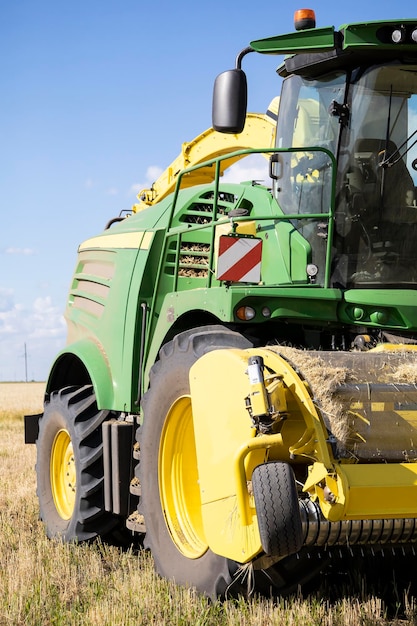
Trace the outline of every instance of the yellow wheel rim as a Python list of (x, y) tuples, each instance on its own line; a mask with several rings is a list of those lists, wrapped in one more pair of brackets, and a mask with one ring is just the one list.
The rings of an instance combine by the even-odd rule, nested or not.
[(61, 428), (56, 435), (52, 445), (50, 467), (50, 474), (52, 495), (56, 509), (61, 518), (65, 520), (70, 519), (74, 511), (76, 490), (76, 469), (72, 444), (70, 436), (67, 430)]
[(176, 400), (168, 412), (162, 433), (158, 464), (159, 487), (162, 507), (165, 515), (166, 522), (174, 542), (180, 552), (188, 558), (194, 559), (203, 555), (208, 548), (204, 533), (201, 510), (201, 503), (195, 445), (191, 401), (190, 396), (183, 396)]

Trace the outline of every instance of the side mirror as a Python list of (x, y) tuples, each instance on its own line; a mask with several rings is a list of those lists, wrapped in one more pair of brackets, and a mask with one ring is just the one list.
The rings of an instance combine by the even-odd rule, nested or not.
[(242, 132), (245, 124), (247, 104), (247, 83), (245, 73), (240, 69), (232, 69), (224, 72), (217, 76), (215, 81), (213, 93), (212, 116), (212, 125), (215, 130), (223, 133), (238, 134)]

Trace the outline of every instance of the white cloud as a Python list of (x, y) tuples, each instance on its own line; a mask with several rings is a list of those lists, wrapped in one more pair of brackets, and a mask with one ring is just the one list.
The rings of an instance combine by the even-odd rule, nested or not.
[(147, 180), (151, 180), (153, 181), (157, 179), (162, 173), (163, 169), (158, 166), (153, 165), (155, 166), (150, 166), (147, 168), (146, 175)]
[(107, 188), (106, 194), (112, 196), (116, 196), (118, 193), (118, 189), (116, 187), (112, 187), (108, 189)]
[(50, 296), (36, 298), (31, 305), (27, 306), (14, 302), (13, 294), (10, 290), (0, 289), (0, 380), (22, 380), (24, 375), (22, 358), (23, 347), (27, 346), (30, 366), (29, 379), (44, 380), (56, 354), (65, 345), (66, 327), (61, 308), (54, 305)]
[(270, 180), (268, 172), (268, 161), (262, 155), (256, 154), (242, 159), (226, 170), (222, 178), (222, 182), (237, 183), (248, 181), (257, 181), (265, 184), (269, 184)]
[(27, 247), (23, 248), (15, 247), (9, 247), (4, 250), (5, 254), (18, 255), (28, 256), (36, 254), (36, 252), (34, 249)]
[(95, 185), (94, 181), (90, 178), (87, 178), (84, 183), (84, 187), (87, 189), (90, 189), (94, 187)]
[(33, 302), (33, 312), (32, 314), (33, 326), (30, 331), (29, 336), (34, 338), (39, 337), (49, 337), (64, 336), (66, 327), (61, 309), (52, 304), (51, 296), (39, 297)]
[(147, 168), (145, 176), (145, 180), (142, 182), (132, 184), (130, 190), (131, 193), (137, 194), (144, 189), (147, 189), (151, 187), (153, 183), (157, 180), (164, 170), (158, 166), (152, 165)]
[[(0, 287), (0, 314), (3, 312), (7, 312), (11, 310), (14, 306), (13, 301), (13, 292), (11, 289), (7, 289), (3, 288)], [(1, 332), (1, 328), (0, 326), (0, 330)]]
[(0, 335), (15, 335), (20, 334), (29, 338), (43, 336), (56, 336), (62, 334), (65, 328), (65, 323), (63, 318), (61, 309), (52, 304), (51, 296), (36, 298), (31, 307), (28, 308), (21, 304), (14, 303), (13, 294), (4, 290), (0, 290)]

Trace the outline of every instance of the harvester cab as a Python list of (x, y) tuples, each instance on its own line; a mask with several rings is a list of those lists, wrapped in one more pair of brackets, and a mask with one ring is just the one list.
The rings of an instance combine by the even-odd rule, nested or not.
[[(414, 22), (405, 20), (398, 23), (373, 23), (344, 26), (339, 32), (328, 29), (301, 30), (291, 36), (283, 36), (254, 42), (238, 56), (236, 68), (219, 76), (216, 80), (213, 103), (213, 127), (222, 132), (239, 132), (244, 124), (246, 93), (246, 78), (241, 67), (243, 57), (250, 52), (289, 55), (277, 72), (284, 78), (281, 92), (275, 146), (277, 151), (272, 154), (270, 172), (274, 197), (295, 228), (307, 239), (311, 248), (311, 262), (308, 272), (317, 284), (338, 286), (344, 289), (411, 286), (415, 283), (417, 249), (414, 245), (417, 219), (415, 186), (417, 163), (416, 155), (417, 72), (408, 52), (415, 49), (417, 34)], [(309, 214), (323, 214), (323, 218), (310, 218)], [(313, 24), (311, 16), (302, 23)]]
[[(37, 444), (37, 473), (40, 513), (49, 535), (72, 541), (132, 533), (152, 551), (158, 573), (214, 597), (250, 590), (287, 592), (295, 589), (321, 569), (331, 550), (359, 549), (370, 555), (387, 547), (405, 552), (417, 543), (417, 200), (417, 19), (348, 24), (339, 28), (316, 28), (312, 11), (297, 12), (295, 32), (252, 42), (236, 59), (236, 67), (217, 77), (213, 97), (213, 127), (185, 145), (180, 155), (150, 188), (142, 191), (131, 215), (80, 245), (66, 312), (69, 339), (51, 367), (43, 415), (27, 417), (26, 441)], [(266, 114), (247, 114), (247, 81), (242, 66), (247, 53), (283, 55), (278, 71), (283, 80), (281, 94)], [(267, 157), (267, 181), (224, 182), (223, 173), (240, 159), (254, 153)]]

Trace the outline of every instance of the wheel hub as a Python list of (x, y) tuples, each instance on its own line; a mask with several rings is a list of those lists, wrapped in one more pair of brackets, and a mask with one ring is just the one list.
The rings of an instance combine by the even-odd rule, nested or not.
[(182, 396), (176, 400), (168, 411), (161, 437), (158, 465), (159, 486), (161, 503), (167, 525), (176, 546), (181, 553), (188, 558), (194, 559), (202, 556), (208, 548), (204, 533), (201, 511), (201, 502), (195, 445), (191, 398), (187, 396)]
[(56, 509), (61, 518), (66, 520), (70, 519), (74, 511), (76, 491), (76, 468), (72, 442), (69, 434), (67, 430), (61, 428), (56, 435), (52, 444), (50, 470), (51, 488), (53, 498)]

